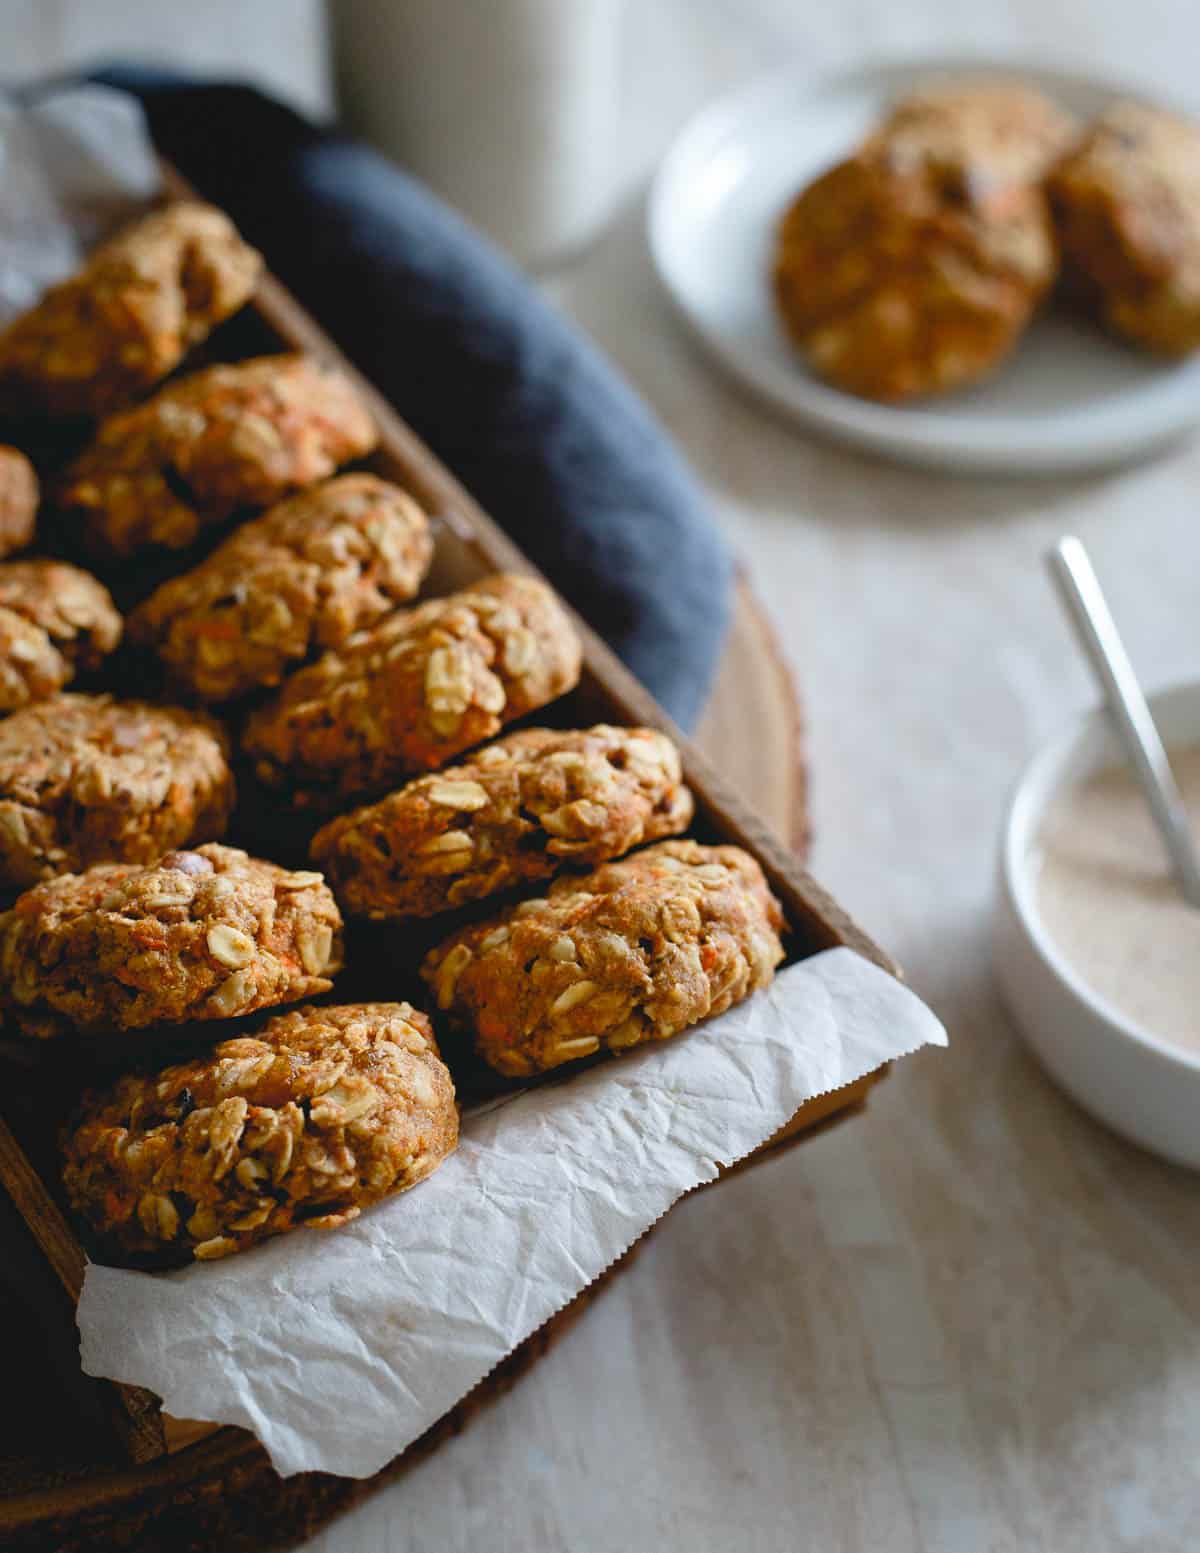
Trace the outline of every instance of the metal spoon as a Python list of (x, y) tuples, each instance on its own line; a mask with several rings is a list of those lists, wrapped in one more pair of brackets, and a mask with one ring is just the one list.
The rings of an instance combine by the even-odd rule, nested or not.
[(1047, 564), (1078, 638), (1103, 692), (1110, 719), (1123, 743), (1160, 834), (1183, 898), (1200, 909), (1200, 853), (1154, 721), (1084, 546), (1074, 536), (1065, 536), (1046, 553)]

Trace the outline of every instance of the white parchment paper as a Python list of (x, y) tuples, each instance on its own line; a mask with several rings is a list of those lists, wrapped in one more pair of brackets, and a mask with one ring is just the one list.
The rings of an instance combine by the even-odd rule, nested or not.
[(910, 991), (848, 949), (837, 949), (787, 968), (766, 992), (694, 1031), (466, 1118), (460, 1148), (431, 1179), (336, 1231), (298, 1231), (229, 1259), (163, 1275), (89, 1265), (78, 1311), (83, 1367), (88, 1373), (149, 1387), (173, 1416), (242, 1425), (258, 1435), (281, 1474), (317, 1469), (355, 1477), (373, 1474), (436, 1421), (524, 1339), (610, 1265), (680, 1197), (765, 1141), (806, 1101), (924, 1045), (946, 1043), (940, 1023)]

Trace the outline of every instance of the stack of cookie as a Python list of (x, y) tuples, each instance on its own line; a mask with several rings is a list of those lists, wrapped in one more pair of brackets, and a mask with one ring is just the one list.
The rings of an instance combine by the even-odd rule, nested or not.
[[(426, 1177), (455, 1147), (459, 1120), (454, 1085), (430, 1017), (456, 1025), (500, 1074), (519, 1077), (677, 1032), (766, 985), (781, 957), (782, 916), (755, 860), (735, 849), (680, 840), (694, 809), (673, 743), (652, 728), (505, 728), (572, 691), (581, 673), (581, 642), (566, 612), (538, 578), (504, 573), (414, 605), (434, 555), (431, 522), (409, 494), (371, 472), (338, 472), (371, 452), (378, 438), (370, 411), (345, 375), (300, 355), (266, 356), (159, 381), (253, 292), (260, 262), (218, 211), (186, 203), (155, 214), (119, 236), (0, 337), (0, 407), (26, 417), (95, 418), (85, 446), (45, 481), (60, 555), (0, 563), (0, 828), (0, 1005), (8, 1032), (45, 1050), (71, 1039), (134, 1071), (85, 1101), (64, 1139), (66, 1193), (104, 1248), (152, 1264), (223, 1256), (296, 1225), (331, 1226)], [(435, 924), (425, 962), (398, 930), (392, 962), (375, 971), (371, 998), (425, 978), (430, 1013), (403, 1002), (325, 1003), (366, 922)], [(0, 448), (0, 547), (9, 552), (34, 540), (38, 478), (20, 452)], [(286, 866), (223, 841), (245, 838), (264, 802), (286, 819), (290, 860), (303, 847), (315, 868)], [(188, 1058), (147, 1072), (149, 1039), (186, 1036)], [(106, 583), (133, 606), (124, 622)]]
[(816, 374), (849, 393), (892, 403), (976, 383), (1006, 358), (1062, 271), (1067, 289), (1094, 319), (1129, 343), (1172, 357), (1200, 348), (1200, 127), (1165, 111), (1118, 101), (1081, 136), (1073, 118), (1043, 94), (1017, 80), (986, 78), (933, 85), (898, 102), (855, 152), (803, 189), (784, 214), (772, 259), (772, 282), (781, 321)]

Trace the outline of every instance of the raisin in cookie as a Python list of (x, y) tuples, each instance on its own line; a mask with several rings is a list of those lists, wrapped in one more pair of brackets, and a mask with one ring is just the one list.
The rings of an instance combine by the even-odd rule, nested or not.
[(377, 436), (373, 420), (346, 376), (303, 355), (282, 355), (211, 367), (169, 385), (145, 403), (103, 420), (92, 443), (68, 470), (57, 492), (57, 505), (69, 520), (77, 521), (92, 552), (107, 558), (129, 557), (146, 548), (177, 550), (192, 544), (206, 527), (223, 522), (240, 510), (266, 507), (331, 475), (339, 465), (371, 452)]
[(63, 694), (32, 706), (0, 723), (0, 890), (24, 889), (44, 879), (106, 861), (148, 864), (170, 848), (217, 839), (224, 833), (236, 794), (223, 731), (207, 716), (177, 708), (119, 701), (107, 695)]
[(96, 250), (78, 274), (48, 291), (41, 300), (0, 334), (0, 403), (7, 412), (73, 416), (106, 414), (142, 396), (177, 365), (185, 353), (250, 297), (261, 270), (261, 257), (243, 241), (223, 212), (197, 202), (181, 202), (139, 220)]
[(545, 582), (524, 575), (498, 574), (458, 593), (392, 615), (286, 680), (277, 695), (250, 716), (242, 742), (264, 783), (289, 790), (296, 804), (327, 808), (385, 788), (399, 778), (439, 767), (467, 748), (495, 735), (504, 724), (544, 705), (576, 685), (580, 670), (582, 647), (568, 617)]
[(1179, 116), (1126, 101), (1114, 106), (1093, 125), (1080, 146), (1054, 170), (1049, 186), (1067, 277), (1076, 294), (1106, 327), (1143, 348), (1172, 357), (1200, 349), (1200, 125)]
[(26, 892), (0, 919), (0, 1000), (22, 1034), (44, 1039), (77, 1031), (99, 1035), (238, 1016), (326, 991), (341, 963), (341, 917), (320, 874), (292, 871), (211, 842), (194, 850), (175, 851), (146, 866), (110, 862), (48, 881)]
[(28, 458), (16, 448), (0, 444), (0, 558), (28, 546), (34, 537), (40, 494), (36, 473)]
[(693, 813), (692, 795), (682, 781), (678, 751), (669, 738), (653, 729), (602, 726), (566, 732), (538, 728), (519, 731), (481, 749), (468, 761), (414, 781), (380, 801), (333, 820), (314, 837), (311, 850), (347, 913), (379, 919), (429, 916), (520, 884), (547, 879), (566, 863), (591, 865), (616, 857), (644, 842), (684, 831)]
[(122, 636), (122, 620), (107, 589), (92, 575), (65, 562), (39, 558), (0, 563), (0, 712), (11, 712), (48, 697), (73, 680), (77, 672), (95, 671), (116, 647)]
[(770, 982), (783, 951), (779, 936), (784, 917), (754, 858), (734, 846), (705, 847), (691, 841), (667, 841), (580, 878), (560, 877), (544, 897), (524, 901), (499, 916), (454, 934), (427, 956), (421, 970), (441, 1009), (473, 1035), (478, 1054), (502, 1075), (527, 1076), (608, 1049), (625, 1049), (651, 1039), (663, 1039), (724, 1010)]
[(432, 1173), (457, 1146), (458, 1116), (452, 1079), (440, 1058), (428, 1019), (404, 1002), (297, 1009), (271, 1019), (259, 1033), (222, 1042), (211, 1053), (149, 1075), (124, 1077), (108, 1092), (89, 1098), (64, 1141), (64, 1183), (71, 1203), (112, 1252), (160, 1262), (219, 1258), (296, 1227), (325, 1228), (349, 1222), (364, 1207), (411, 1187)]
[(275, 684), (313, 651), (341, 647), (351, 635), (415, 595), (430, 563), (433, 549), (428, 521), (419, 506), (399, 488), (370, 474), (349, 474), (293, 497), (239, 528), (198, 567), (165, 583), (129, 617), (130, 639), (155, 648), (175, 682), (205, 700), (219, 701)]

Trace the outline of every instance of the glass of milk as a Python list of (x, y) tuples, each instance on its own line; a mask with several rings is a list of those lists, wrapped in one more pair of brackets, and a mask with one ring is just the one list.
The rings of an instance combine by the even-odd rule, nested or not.
[(571, 254), (596, 236), (610, 214), (619, 190), (621, 159), (621, 38), (624, 0), (330, 0), (329, 12), (342, 116), (349, 127), (374, 143), (458, 209), (520, 262), (540, 266)]

